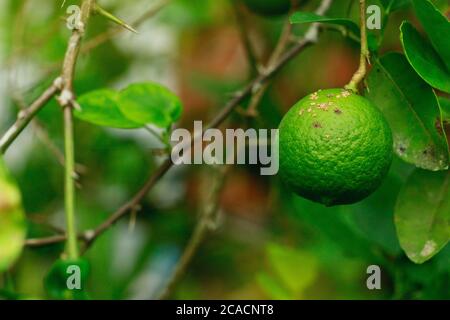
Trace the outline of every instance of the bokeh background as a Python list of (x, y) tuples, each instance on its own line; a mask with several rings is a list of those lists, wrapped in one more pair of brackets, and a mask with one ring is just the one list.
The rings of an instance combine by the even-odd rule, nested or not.
[[(359, 204), (329, 208), (303, 200), (285, 189), (278, 177), (261, 177), (257, 166), (232, 166), (227, 172), (219, 202), (220, 212), (216, 231), (208, 234), (171, 297), (181, 299), (450, 299), (450, 246), (424, 265), (417, 265), (409, 261), (399, 246), (393, 221), (393, 210), (397, 193), (414, 167), (395, 159), (388, 177), (377, 192)], [(85, 45), (95, 44), (80, 56), (74, 88), (79, 94), (104, 87), (120, 89), (133, 82), (156, 81), (172, 89), (183, 100), (184, 110), (180, 127), (192, 128), (193, 120), (208, 121), (252, 76), (232, 0), (174, 0), (137, 27), (140, 34), (122, 32), (103, 42), (95, 43), (113, 24), (98, 16), (92, 18)], [(192, 233), (211, 183), (211, 168), (203, 166), (174, 167), (146, 198), (139, 213), (121, 221), (102, 236), (85, 255), (91, 265), (89, 295), (96, 299), (151, 299), (156, 297), (167, 282)], [(70, 32), (65, 26), (65, 8), (79, 1), (64, 1), (20, 0), (0, 0), (0, 133), (13, 123), (19, 107), (30, 102), (57, 76)], [(85, 230), (95, 227), (135, 193), (163, 159), (155, 151), (161, 143), (145, 130), (119, 130), (102, 128), (76, 121), (76, 158), (80, 175), (77, 192), (78, 229)], [(61, 110), (53, 100), (38, 116), (38, 120), (24, 132), (7, 153), (6, 160), (20, 186), (29, 220), (29, 238), (54, 235), (54, 226), (64, 228), (63, 199), (63, 170), (60, 161), (63, 144)], [(358, 45), (335, 30), (325, 30), (318, 43), (301, 54), (277, 75), (261, 102), (257, 118), (247, 118), (239, 110), (225, 123), (228, 127), (276, 128), (283, 114), (301, 97), (320, 88), (341, 87), (349, 81), (358, 64)], [(40, 248), (27, 248), (10, 275), (18, 298), (46, 298), (43, 279), (64, 248), (62, 243)], [(265, 19), (241, 9), (241, 13), (260, 62), (267, 61), (281, 31), (285, 17)], [(101, 5), (127, 21), (133, 21), (161, 2), (156, 0), (102, 0)], [(398, 28), (404, 19), (415, 20), (410, 8), (392, 14), (381, 51), (401, 50)], [(348, 11), (350, 0), (335, 1), (328, 15), (357, 19), (357, 5)], [(374, 263), (382, 269), (382, 290), (368, 290), (366, 268)], [(310, 1), (303, 9), (313, 10), (319, 1)], [(434, 1), (441, 9), (448, 5), (448, 1)], [(306, 27), (294, 27), (300, 36)]]

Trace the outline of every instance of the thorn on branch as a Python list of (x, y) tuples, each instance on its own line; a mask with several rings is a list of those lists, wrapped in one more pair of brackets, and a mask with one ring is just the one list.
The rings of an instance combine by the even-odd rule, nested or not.
[(65, 107), (71, 105), (74, 99), (74, 95), (71, 90), (66, 89), (65, 88), (57, 98), (57, 100), (61, 106)]

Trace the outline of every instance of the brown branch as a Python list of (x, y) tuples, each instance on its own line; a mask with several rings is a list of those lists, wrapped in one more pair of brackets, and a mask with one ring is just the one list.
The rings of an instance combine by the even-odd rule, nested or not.
[(218, 215), (220, 210), (219, 204), (220, 196), (226, 181), (225, 177), (229, 167), (224, 167), (220, 170), (218, 170), (212, 180), (213, 182), (208, 184), (208, 189), (210, 193), (207, 200), (202, 209), (201, 215), (192, 235), (176, 266), (174, 271), (158, 298), (159, 300), (163, 300), (169, 298), (176, 286), (182, 279), (199, 248), (207, 237), (209, 232), (215, 230), (217, 226)]
[(46, 89), (42, 95), (35, 100), (27, 109), (20, 111), (17, 119), (13, 126), (10, 127), (0, 140), (0, 153), (3, 154), (6, 152), (9, 147), (26, 127), (35, 116), (60, 89), (61, 83), (61, 79), (57, 78), (50, 87)]
[[(237, 107), (240, 103), (263, 85), (285, 66), (289, 62), (305, 49), (317, 42), (319, 31), (319, 24), (313, 24), (304, 37), (282, 55), (278, 61), (270, 68), (264, 71), (266, 72), (259, 75), (244, 88), (235, 95), (213, 119), (205, 129), (218, 127)], [(158, 168), (134, 197), (115, 212), (105, 221), (93, 230), (89, 230), (83, 233), (80, 237), (86, 242), (88, 247), (102, 234), (131, 211), (136, 209), (148, 193), (153, 187), (166, 173), (173, 165), (170, 157)], [(323, 0), (317, 12), (321, 14), (327, 11), (333, 0)], [(48, 244), (49, 238), (43, 238), (41, 239), (32, 239), (34, 244), (38, 243), (43, 240), (43, 245)], [(196, 140), (202, 138), (201, 134), (191, 139), (190, 144), (192, 147)], [(54, 240), (50, 242), (53, 243), (64, 241), (64, 239)]]
[[(291, 36), (292, 26), (289, 20), (287, 20), (284, 26), (279, 40), (265, 68), (270, 69), (272, 65), (276, 63), (282, 54), (285, 52), (286, 48), (290, 41)], [(257, 108), (261, 100), (269, 86), (269, 82), (267, 82), (264, 84), (252, 95), (247, 112), (247, 115), (252, 117), (257, 116)]]

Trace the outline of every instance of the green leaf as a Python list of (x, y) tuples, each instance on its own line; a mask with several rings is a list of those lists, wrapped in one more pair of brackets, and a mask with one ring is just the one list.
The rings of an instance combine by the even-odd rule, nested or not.
[(408, 181), (400, 192), (395, 209), (395, 222), (398, 235), (401, 246), (411, 260), (416, 263), (423, 263), (432, 257), (442, 249), (448, 243), (450, 236), (450, 171), (440, 172), (433, 172), (417, 169), (408, 179)]
[[(80, 259), (76, 260), (60, 260), (56, 261), (45, 278), (44, 283), (47, 292), (50, 298), (61, 300), (85, 300), (89, 298), (87, 293), (86, 286), (90, 270), (90, 267), (88, 261), (84, 259)], [(68, 284), (72, 284), (71, 277), (79, 275), (79, 280), (80, 288), (69, 289)]]
[(117, 103), (118, 99), (118, 93), (108, 89), (102, 89), (100, 90), (90, 92), (79, 97), (78, 102), (81, 106), (81, 110), (75, 110), (74, 115), (81, 120), (97, 125), (109, 127), (129, 129), (142, 127), (143, 125), (132, 121), (125, 117), (120, 110)]
[(411, 4), (411, 0), (381, 0), (381, 2), (386, 11), (387, 9), (388, 11), (389, 12), (393, 12), (406, 7)]
[(430, 85), (438, 89), (446, 92), (450, 92), (450, 73), (442, 59), (427, 40), (423, 38), (420, 34), (410, 23), (405, 21), (401, 26), (401, 40), (407, 59), (416, 72)]
[(413, 2), (416, 14), (436, 50), (446, 65), (448, 70), (450, 70), (450, 23), (446, 17), (428, 0), (413, 0)]
[(450, 121), (450, 99), (442, 97), (439, 97), (439, 103), (441, 107), (442, 115), (444, 121)]
[(288, 300), (296, 298), (286, 288), (282, 287), (279, 281), (272, 276), (264, 272), (262, 272), (257, 275), (257, 281), (266, 294), (270, 296), (271, 299), (280, 300)]
[(317, 277), (318, 271), (318, 264), (314, 256), (306, 252), (297, 250), (272, 243), (268, 246), (267, 251), (268, 258), (273, 272), (281, 282), (283, 287), (288, 288), (291, 293), (297, 298), (301, 296), (304, 290), (313, 284)]
[(346, 27), (349, 31), (358, 36), (360, 35), (359, 27), (356, 23), (349, 19), (341, 18), (330, 18), (323, 16), (321, 16), (311, 12), (295, 12), (290, 18), (290, 22), (293, 24), (314, 23), (316, 22), (332, 24), (338, 25)]
[(449, 147), (449, 155), (450, 153), (450, 99), (442, 97), (439, 98), (439, 103), (441, 108), (442, 120), (442, 128), (447, 140), (447, 144)]
[(346, 217), (347, 210), (346, 206), (326, 207), (322, 205), (297, 196), (291, 196), (293, 210), (292, 214), (304, 224), (308, 225), (318, 232), (322, 236), (332, 242), (341, 249), (343, 253), (353, 256), (364, 257), (368, 259), (376, 261), (377, 258), (371, 249), (373, 245), (358, 233), (350, 226)]
[(398, 255), (401, 251), (394, 224), (394, 209), (399, 191), (405, 182), (406, 178), (414, 168), (397, 158), (394, 158), (390, 171), (380, 187), (371, 195), (362, 201), (353, 205), (344, 207), (351, 215), (352, 220), (362, 236), (374, 244), (379, 246), (388, 254), (394, 256)]
[(421, 168), (434, 171), (447, 169), (449, 162), (447, 142), (441, 128), (441, 118), (439, 106), (436, 95), (430, 86), (421, 79), (413, 70), (403, 55), (396, 53), (390, 53), (377, 60), (367, 80), (368, 85), (367, 98), (373, 102), (383, 113), (393, 131), (395, 152), (400, 158)]
[(0, 158), (0, 273), (8, 270), (17, 259), (21, 253), (24, 244), (26, 233), (26, 226), (25, 215), (22, 207), (20, 190), (10, 176), (1, 157)]
[(156, 83), (140, 83), (136, 84), (133, 84), (120, 92), (119, 101), (119, 107), (122, 113), (131, 120), (143, 124), (151, 124), (160, 127), (165, 128), (175, 122), (180, 118), (182, 110), (182, 106), (179, 98), (166, 88)]

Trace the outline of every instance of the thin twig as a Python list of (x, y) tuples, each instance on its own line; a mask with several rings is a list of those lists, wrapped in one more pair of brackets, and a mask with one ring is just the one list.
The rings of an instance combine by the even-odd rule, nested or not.
[[(284, 26), (278, 42), (267, 64), (267, 69), (269, 69), (277, 62), (281, 55), (285, 52), (286, 48), (290, 41), (291, 37), (292, 26), (288, 18)], [(269, 86), (269, 81), (261, 86), (253, 95), (250, 101), (249, 106), (247, 111), (247, 115), (252, 117), (257, 116), (257, 108), (262, 98), (267, 90)]]
[(210, 231), (214, 230), (217, 226), (217, 220), (220, 209), (219, 204), (220, 196), (226, 180), (225, 178), (228, 167), (222, 167), (215, 175), (212, 180), (213, 182), (208, 184), (208, 186), (210, 193), (207, 200), (202, 209), (200, 217), (192, 235), (176, 266), (174, 271), (158, 298), (159, 300), (163, 300), (169, 298), (176, 286), (182, 279), (199, 248), (204, 241)]
[[(84, 44), (82, 50), (81, 48), (81, 53), (84, 54), (101, 45), (109, 40), (113, 37), (123, 32), (125, 29), (119, 26), (116, 26), (100, 34), (89, 40)], [(158, 13), (172, 1), (170, 0), (162, 0), (162, 1), (153, 6), (148, 10), (141, 15), (138, 19), (130, 24), (136, 27), (136, 28), (150, 18), (154, 16)]]
[(35, 116), (60, 89), (61, 82), (59, 77), (49, 88), (45, 90), (43, 94), (34, 101), (27, 109), (20, 111), (17, 119), (14, 125), (10, 127), (0, 140), (0, 153), (4, 154), (10, 146)]
[(344, 87), (355, 92), (358, 92), (358, 87), (361, 82), (365, 77), (367, 72), (367, 62), (369, 59), (369, 54), (367, 38), (366, 21), (366, 0), (360, 0), (360, 18), (361, 44), (360, 61), (359, 68), (353, 76), (349, 84)]
[(236, 18), (236, 22), (239, 32), (241, 40), (246, 52), (247, 58), (251, 71), (251, 75), (253, 76), (258, 73), (258, 67), (259, 63), (253, 48), (249, 34), (249, 29), (245, 20), (240, 3), (234, 1), (232, 4)]
[[(213, 128), (218, 126), (238, 107), (240, 103), (254, 92), (270, 79), (301, 52), (318, 41), (319, 29), (320, 24), (315, 23), (308, 30), (304, 37), (292, 47), (286, 51), (274, 65), (264, 73), (259, 75), (254, 79), (244, 88), (236, 94), (232, 98), (204, 129)], [(127, 202), (96, 228), (85, 232), (79, 236), (86, 242), (88, 247), (102, 234), (131, 211), (135, 209), (159, 180), (166, 174), (173, 165), (170, 158), (163, 162), (133, 198)], [(43, 245), (57, 243), (65, 240), (42, 238), (29, 240), (36, 246), (39, 246), (39, 241), (43, 241)], [(330, 6), (333, 0), (322, 0), (320, 7), (316, 12), (320, 14), (324, 14)], [(203, 135), (196, 135), (189, 143), (188, 150)]]
[(62, 68), (62, 78), (63, 86), (60, 95), (57, 100), (63, 109), (64, 121), (65, 174), (65, 187), (64, 191), (67, 232), (67, 238), (66, 253), (70, 259), (77, 259), (79, 254), (78, 249), (75, 216), (75, 175), (74, 144), (73, 111), (75, 95), (73, 89), (73, 83), (74, 75), (82, 40), (86, 29), (88, 20), (91, 12), (94, 8), (95, 0), (84, 0), (82, 4), (80, 20), (75, 27), (69, 40)]

